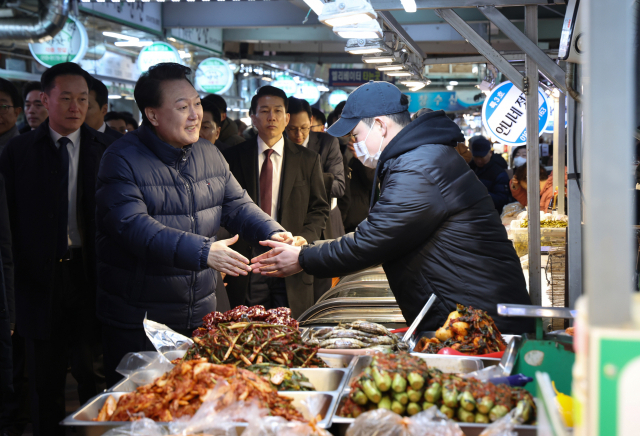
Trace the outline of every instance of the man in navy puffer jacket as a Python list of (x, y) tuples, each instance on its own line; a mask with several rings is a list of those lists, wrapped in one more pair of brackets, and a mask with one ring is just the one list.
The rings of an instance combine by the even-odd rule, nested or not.
[(141, 76), (134, 91), (135, 99), (142, 113), (143, 124), (111, 145), (103, 155), (98, 176), (96, 199), (97, 206), (98, 316), (102, 322), (105, 368), (108, 386), (119, 380), (114, 368), (127, 352), (153, 349), (144, 332), (142, 323), (145, 316), (187, 335), (202, 324), (202, 317), (216, 309), (216, 270), (233, 276), (246, 275), (249, 270), (248, 259), (229, 248), (238, 237), (216, 242), (215, 235), (221, 225), (255, 245), (263, 238), (289, 242), (292, 238), (279, 225), (254, 204), (232, 175), (226, 162), (217, 148), (198, 137), (203, 114), (199, 96), (187, 78), (190, 69), (177, 64), (159, 64)]

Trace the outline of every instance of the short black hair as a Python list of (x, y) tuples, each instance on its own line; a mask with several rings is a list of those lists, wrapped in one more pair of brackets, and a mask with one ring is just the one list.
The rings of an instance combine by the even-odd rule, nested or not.
[(285, 111), (289, 110), (288, 109), (288, 99), (285, 92), (278, 88), (268, 85), (260, 87), (252, 99), (251, 108), (251, 112), (256, 115), (256, 111), (258, 104), (258, 100), (262, 97), (268, 96), (272, 96), (279, 97), (283, 99)]
[(87, 84), (88, 90), (92, 89), (92, 84), (93, 80), (92, 76), (83, 69), (78, 64), (71, 62), (66, 62), (55, 65), (44, 72), (41, 77), (41, 90), (48, 94), (55, 85), (55, 78), (62, 76), (80, 76), (84, 78)]
[(201, 100), (205, 101), (205, 100), (210, 102), (216, 106), (221, 114), (226, 114), (227, 112), (227, 105), (226, 101), (222, 96), (215, 94), (210, 94), (206, 96)]
[(15, 109), (17, 107), (23, 108), (23, 102), (19, 92), (15, 85), (9, 81), (5, 79), (0, 79), (0, 92), (7, 94), (10, 98)]
[(30, 92), (35, 91), (41, 92), (41, 82), (37, 81), (31, 81), (26, 83), (23, 87), (23, 100), (25, 100), (26, 102), (27, 97)]
[(216, 125), (216, 127), (220, 127), (222, 122), (221, 119), (221, 114), (219, 110), (215, 104), (209, 100), (203, 99), (202, 102), (202, 106), (203, 112), (208, 112), (212, 114), (212, 116), (213, 120)]
[(513, 147), (510, 159), (511, 166), (513, 167), (513, 162), (516, 155), (521, 149), (525, 149), (526, 151), (526, 146), (522, 145), (522, 146)]
[[(515, 169), (514, 173), (514, 177), (519, 181), (525, 181), (526, 183), (527, 177), (527, 165), (525, 164)], [(544, 166), (540, 165), (539, 172), (539, 177), (540, 181), (544, 181), (548, 179), (548, 174)]]
[(190, 68), (177, 63), (160, 63), (151, 67), (141, 75), (136, 84), (134, 90), (134, 97), (138, 107), (142, 115), (142, 123), (148, 126), (152, 126), (146, 115), (145, 110), (147, 107), (156, 108), (162, 105), (161, 83), (165, 81), (170, 81), (185, 80), (193, 86), (188, 78), (191, 73)]
[(339, 115), (336, 114), (335, 110), (331, 112), (330, 112), (327, 118), (327, 126), (329, 127), (335, 123), (339, 118)]
[(251, 100), (250, 108), (249, 111), (249, 115), (255, 115), (254, 108), (257, 107), (257, 95), (254, 95)]
[(320, 124), (324, 126), (326, 124), (327, 120), (325, 115), (323, 112), (316, 108), (311, 108), (313, 117), (316, 121), (320, 122)]
[(121, 112), (121, 114), (123, 117), (125, 121), (125, 124), (130, 124), (134, 126), (134, 130), (138, 128), (139, 124), (138, 123), (133, 116), (130, 115), (125, 112)]
[(104, 119), (105, 122), (115, 120), (122, 120), (126, 122), (126, 116), (119, 112), (114, 111), (110, 111), (105, 114)]
[(96, 95), (96, 101), (100, 108), (109, 103), (108, 102), (108, 90), (102, 81), (94, 78), (89, 91), (94, 91)]
[[(408, 110), (399, 113), (391, 114), (384, 115), (396, 124), (402, 127), (404, 127), (411, 123), (411, 116)], [(405, 94), (401, 94), (400, 103), (402, 105), (409, 105), (409, 98)], [(375, 116), (370, 118), (363, 118), (361, 121), (365, 123), (366, 125), (371, 126), (374, 124)]]
[(343, 101), (337, 104), (333, 112), (337, 118), (340, 118), (343, 111), (344, 107), (346, 104), (346, 100)]
[(288, 105), (287, 112), (292, 115), (297, 114), (303, 112), (307, 112), (310, 121), (312, 117), (312, 113), (311, 108), (309, 104), (306, 100), (300, 99), (293, 97), (289, 97), (288, 101)]

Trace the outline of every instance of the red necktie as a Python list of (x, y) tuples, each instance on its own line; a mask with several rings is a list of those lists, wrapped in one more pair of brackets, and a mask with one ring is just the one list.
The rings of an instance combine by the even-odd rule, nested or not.
[(260, 176), (260, 207), (267, 215), (271, 216), (272, 208), (272, 191), (273, 169), (273, 165), (270, 159), (271, 154), (275, 151), (272, 148), (264, 151), (265, 159), (262, 166)]

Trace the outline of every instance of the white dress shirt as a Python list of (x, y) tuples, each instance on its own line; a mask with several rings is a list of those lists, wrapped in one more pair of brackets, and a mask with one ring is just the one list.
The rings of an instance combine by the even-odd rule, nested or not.
[[(80, 128), (78, 130), (66, 136), (71, 142), (67, 144), (69, 156), (69, 172), (68, 195), (68, 242), (69, 248), (76, 248), (82, 245), (77, 223), (76, 207), (77, 205), (77, 183), (79, 163), (80, 147)], [(50, 134), (55, 144), (56, 148), (59, 148), (58, 140), (63, 136), (56, 132), (50, 127)]]
[(106, 129), (106, 124), (104, 121), (102, 125), (97, 131), (103, 133), (104, 133)]
[(308, 144), (310, 139), (310, 135), (311, 131), (309, 134), (301, 145), (305, 147), (306, 149), (308, 146)]
[[(277, 221), (279, 201), (280, 184), (284, 151), (284, 137), (281, 137), (279, 141), (270, 149), (274, 150), (270, 157), (273, 166), (272, 183), (272, 198), (271, 217)], [(264, 152), (269, 149), (265, 142), (258, 136), (258, 180), (262, 169), (262, 167), (266, 156)]]

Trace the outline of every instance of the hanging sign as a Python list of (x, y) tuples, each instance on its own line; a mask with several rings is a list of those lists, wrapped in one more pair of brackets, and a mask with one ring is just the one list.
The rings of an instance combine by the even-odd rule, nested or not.
[(409, 106), (408, 110), (413, 113), (417, 112), (422, 108), (429, 108), (433, 110), (458, 111), (464, 110), (473, 107), (480, 106), (483, 101), (475, 101), (474, 98), (478, 92), (469, 90), (461, 90), (459, 91), (437, 91), (415, 92), (409, 92), (405, 93), (409, 98)]
[(88, 38), (86, 30), (82, 23), (72, 17), (68, 17), (63, 29), (52, 39), (46, 42), (40, 43), (30, 43), (29, 46), (31, 53), (37, 62), (46, 67), (51, 67), (58, 64), (66, 62), (74, 62), (79, 63), (86, 53), (88, 46)]
[(150, 67), (160, 63), (170, 62), (177, 63), (182, 63), (179, 53), (174, 47), (167, 43), (163, 42), (155, 42), (152, 44), (145, 47), (140, 51), (137, 62), (138, 67), (141, 73), (146, 72)]
[(270, 84), (273, 86), (282, 89), (288, 97), (293, 96), (297, 91), (298, 85), (291, 76), (284, 75), (279, 77)]
[(298, 84), (297, 90), (293, 97), (305, 100), (311, 105), (315, 104), (320, 98), (320, 92), (318, 89), (317, 85), (311, 82), (303, 82)]
[(83, 2), (79, 4), (79, 10), (88, 14), (96, 16), (114, 22), (132, 27), (143, 31), (161, 36), (164, 36), (162, 25), (162, 7), (161, 3), (155, 2), (121, 2)]
[(226, 92), (231, 86), (234, 80), (234, 75), (232, 70), (228, 63), (224, 60), (219, 58), (208, 58), (199, 64), (195, 74), (195, 80), (196, 90), (207, 93), (222, 94)]
[(207, 27), (205, 28), (170, 28), (171, 36), (183, 42), (186, 42), (199, 47), (216, 52), (219, 54), (223, 54), (223, 35), (222, 28)]
[[(483, 104), (482, 113), (482, 120), (483, 124), (491, 134), (501, 142), (516, 145), (525, 145), (527, 140), (526, 123), (526, 99), (525, 94), (508, 81), (500, 84), (494, 88)], [(550, 119), (550, 105), (544, 92), (539, 88), (538, 101), (539, 129), (538, 136), (544, 131)]]
[(341, 90), (337, 90), (332, 92), (329, 96), (329, 103), (332, 108), (334, 108), (340, 103), (343, 101), (347, 100), (348, 96), (348, 95), (345, 91)]

